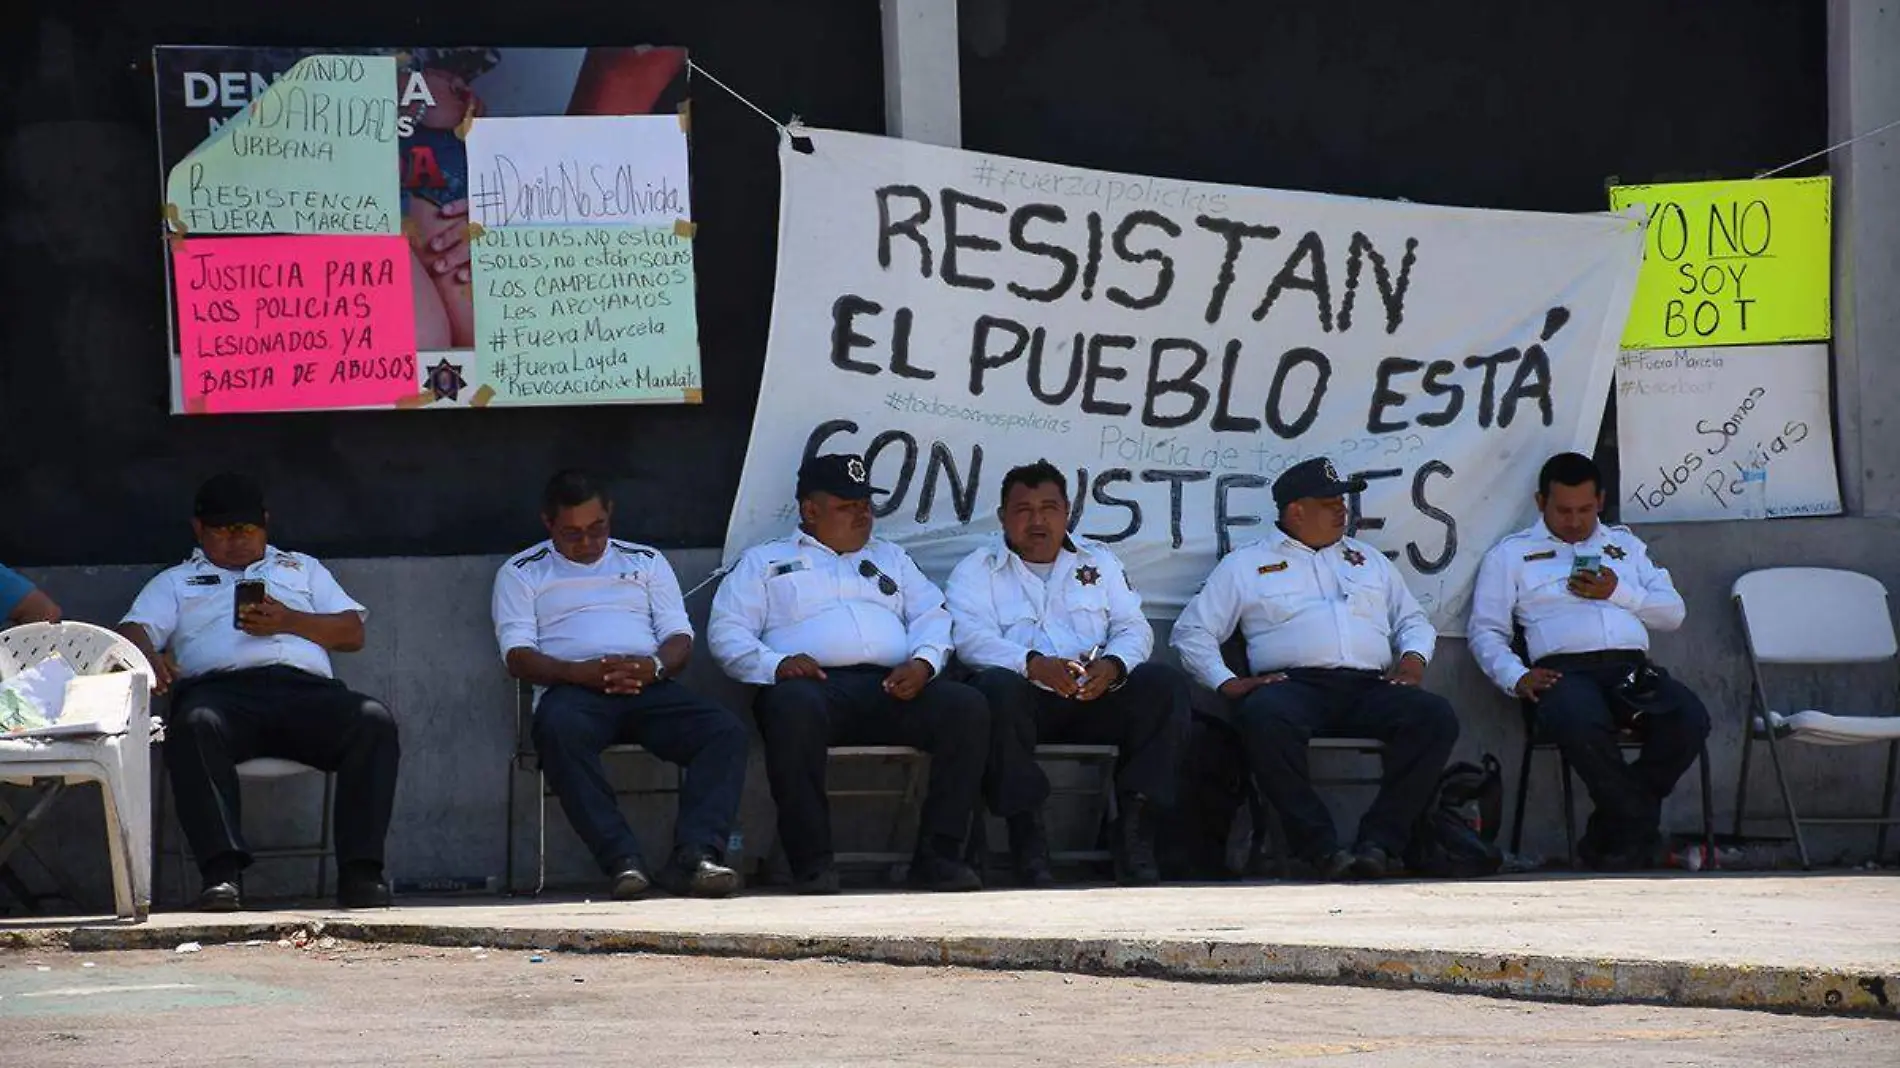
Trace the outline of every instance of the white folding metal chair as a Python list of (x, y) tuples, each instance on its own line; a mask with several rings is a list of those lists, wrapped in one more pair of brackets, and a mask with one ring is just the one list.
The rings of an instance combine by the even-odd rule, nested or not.
[(0, 677), (9, 677), (57, 653), (80, 676), (67, 683), (63, 721), (126, 721), (124, 732), (94, 736), (0, 740), (0, 781), (41, 789), (24, 816), (13, 822), (0, 842), (0, 869), (24, 843), (68, 786), (84, 782), (100, 783), (106, 824), (116, 912), (119, 917), (143, 920), (150, 910), (152, 849), (150, 692), (153, 678), (148, 663), (132, 643), (110, 630), (85, 623), (69, 622), (56, 624), (34, 623), (0, 632)]
[[(1885, 853), (1888, 827), (1899, 821), (1891, 815), (1897, 763), (1900, 759), (1900, 686), (1893, 704), (1868, 716), (1840, 716), (1813, 709), (1789, 715), (1773, 710), (1764, 680), (1764, 666), (1894, 663), (1900, 654), (1885, 587), (1871, 576), (1844, 570), (1796, 567), (1754, 571), (1740, 577), (1732, 587), (1747, 643), (1753, 680), (1753, 691), (1738, 784), (1735, 833), (1739, 835), (1746, 820), (1778, 818), (1773, 814), (1751, 814), (1746, 801), (1752, 744), (1766, 741), (1783, 803), (1784, 813), (1804, 868), (1811, 866), (1803, 824), (1877, 825), (1876, 857)], [(1799, 816), (1783, 764), (1781, 746), (1789, 742), (1835, 746), (1886, 742), (1888, 754), (1880, 811), (1873, 815)]]

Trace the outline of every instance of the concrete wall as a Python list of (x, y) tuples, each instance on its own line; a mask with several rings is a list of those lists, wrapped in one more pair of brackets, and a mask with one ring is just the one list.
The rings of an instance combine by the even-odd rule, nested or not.
[[(404, 757), (389, 855), (392, 875), (402, 879), (500, 876), (506, 855), (507, 774), (514, 741), (515, 693), (496, 656), (488, 612), (489, 591), (499, 556), (331, 561), (341, 583), (371, 608), (367, 647), (336, 662), (347, 682), (388, 702), (402, 723)], [(1661, 526), (1642, 530), (1690, 603), (1689, 624), (1656, 642), (1656, 656), (1705, 697), (1717, 723), (1711, 744), (1720, 830), (1733, 812), (1748, 680), (1739, 631), (1726, 595), (1734, 578), (1748, 569), (1789, 564), (1836, 566), (1871, 571), (1891, 588), (1900, 588), (1900, 520), (1855, 518)], [(1496, 753), (1514, 788), (1522, 736), (1517, 707), (1485, 683), (1459, 639), (1442, 642), (1428, 683), (1456, 700), (1464, 726), (1459, 758)], [(31, 573), (75, 618), (112, 622), (155, 567), (53, 568)], [(1877, 800), (1881, 765), (1874, 750), (1827, 749), (1798, 753), (1792, 774), (1802, 796)], [(318, 786), (313, 778), (254, 787), (247, 792), (247, 816), (259, 847), (314, 834)], [(65, 864), (103, 900), (104, 854), (94, 800), (69, 801), (55, 832)], [(1525, 850), (1551, 856), (1562, 851), (1556, 772), (1543, 756), (1534, 774)], [(741, 824), (749, 857), (763, 857), (774, 839), (770, 801), (756, 747)], [(593, 878), (590, 861), (553, 803), (547, 808), (551, 879), (569, 883)], [(1893, 708), (1894, 680), (1891, 672), (1852, 675), (1834, 692), (1849, 709)], [(312, 875), (308, 863), (287, 860), (258, 867), (250, 880), (255, 893), (309, 893)], [(720, 675), (702, 645), (687, 683), (749, 714), (749, 694)], [(659, 856), (671, 826), (671, 798), (659, 798), (632, 810), (652, 853)], [(514, 844), (532, 883), (533, 832), (532, 779), (521, 779)], [(1871, 850), (1871, 831), (1824, 836), (1817, 857), (1864, 856)], [(1671, 828), (1691, 829), (1699, 819), (1692, 780), (1671, 799), (1665, 815)], [(689, 589), (716, 564), (715, 550), (668, 554)], [(1786, 680), (1804, 707), (1827, 688), (1823, 679), (1806, 675)], [(1336, 790), (1341, 820), (1356, 819), (1366, 791)], [(651, 779), (658, 767), (621, 768), (631, 782)], [(709, 589), (689, 604), (702, 630)], [(172, 897), (175, 885), (167, 865), (160, 900)], [(1757, 775), (1757, 790), (1772, 790), (1770, 779)], [(884, 829), (843, 819), (862, 832)]]

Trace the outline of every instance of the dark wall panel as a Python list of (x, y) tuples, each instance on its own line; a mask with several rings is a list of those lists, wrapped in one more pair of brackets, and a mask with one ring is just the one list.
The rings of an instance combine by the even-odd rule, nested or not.
[(771, 300), (777, 204), (776, 133), (769, 124), (700, 78), (694, 80), (693, 183), (705, 405), (433, 412), (320, 413), (194, 418), (167, 415), (165, 317), (151, 59), (154, 44), (309, 45), (315, 46), (680, 44), (714, 73), (780, 116), (799, 113), (848, 130), (882, 131), (882, 65), (878, 6), (866, 0), (711, 0), (701, 3), (603, 3), (587, 0), (420, 5), (402, 0), (269, 4), (185, 0), (44, 4), (11, 22), (0, 67), (0, 183), (6, 211), (0, 262), (0, 481), (8, 516), (0, 526), (0, 559), (15, 565), (160, 561), (186, 551), (190, 492), (201, 478), (227, 465), (255, 472), (269, 485), (278, 541), (324, 555), (444, 554), (504, 551), (539, 533), (533, 512), (541, 483), (556, 465), (585, 464), (613, 477), (623, 501), (621, 532), (671, 547), (721, 542), (751, 420)]

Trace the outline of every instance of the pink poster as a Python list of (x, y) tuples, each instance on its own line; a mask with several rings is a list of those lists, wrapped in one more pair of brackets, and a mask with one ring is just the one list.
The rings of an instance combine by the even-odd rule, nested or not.
[(389, 406), (419, 390), (409, 246), (402, 236), (321, 236), (194, 237), (177, 243), (173, 251), (182, 362), (182, 397), (185, 411), (192, 414)]

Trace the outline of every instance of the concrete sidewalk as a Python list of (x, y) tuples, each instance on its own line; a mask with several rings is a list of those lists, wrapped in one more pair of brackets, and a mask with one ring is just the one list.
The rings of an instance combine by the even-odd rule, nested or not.
[(1249, 884), (990, 892), (958, 896), (875, 891), (814, 900), (766, 891), (721, 902), (656, 898), (632, 903), (481, 898), (410, 900), (389, 911), (347, 913), (297, 908), (223, 916), (161, 913), (144, 924), (0, 921), (0, 946), (68, 945), (76, 949), (169, 948), (180, 943), (278, 938), (298, 929), (359, 941), (586, 951), (649, 951), (777, 958), (828, 956), (876, 962), (1049, 969), (1207, 980), (1288, 980), (1413, 987), (1574, 1001), (1631, 1001), (1900, 1017), (1900, 880), (1889, 873), (1801, 875), (1527, 876), (1457, 883), (1413, 882), (1349, 885)]

